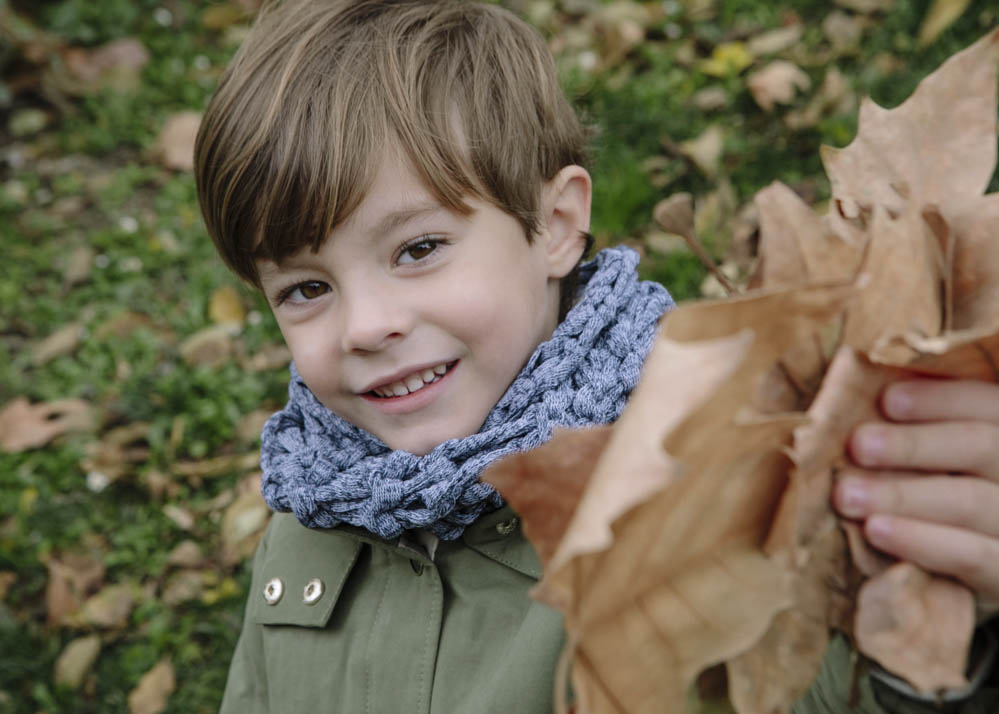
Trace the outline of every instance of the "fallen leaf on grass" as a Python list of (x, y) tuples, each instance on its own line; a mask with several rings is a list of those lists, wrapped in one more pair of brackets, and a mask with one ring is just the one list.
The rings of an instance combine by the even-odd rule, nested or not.
[(279, 369), (286, 369), (292, 360), (290, 351), (285, 343), (273, 343), (264, 346), (250, 354), (240, 357), (240, 366), (245, 370), (251, 372), (258, 372)]
[(136, 603), (136, 595), (134, 586), (127, 583), (107, 585), (83, 604), (80, 615), (81, 621), (88, 625), (111, 629), (117, 629), (125, 626)]
[(804, 31), (804, 25), (797, 23), (764, 32), (749, 39), (746, 44), (747, 51), (755, 57), (776, 54), (795, 46), (800, 40)]
[(961, 17), (971, 4), (971, 0), (934, 0), (922, 22), (918, 35), (918, 47), (925, 47), (931, 44), (948, 28)]
[(237, 325), (242, 325), (246, 317), (246, 311), (239, 293), (232, 285), (225, 285), (212, 292), (209, 307), (209, 317), (214, 323), (221, 324), (229, 323)]
[(761, 69), (750, 74), (747, 78), (747, 86), (757, 104), (766, 111), (773, 111), (775, 104), (790, 104), (798, 91), (807, 91), (811, 86), (811, 81), (808, 75), (796, 65), (786, 60), (775, 60)]
[(0, 571), (0, 603), (2, 603), (10, 589), (17, 581), (17, 573), (10, 571)]
[(174, 607), (183, 603), (199, 599), (205, 587), (205, 579), (203, 571), (196, 569), (185, 569), (170, 575), (164, 587), (161, 597), (164, 604)]
[(845, 8), (851, 10), (864, 14), (868, 14), (887, 11), (892, 7), (894, 0), (835, 0), (835, 4)]
[(193, 171), (194, 165), (194, 148), (195, 140), (201, 120), (201, 114), (196, 112), (180, 112), (169, 117), (161, 130), (154, 147), (154, 152), (161, 162), (166, 168), (181, 171)]
[(270, 518), (270, 510), (260, 493), (259, 476), (253, 476), (243, 481), (251, 486), (240, 489), (239, 495), (226, 509), (223, 516), (221, 531), (222, 548), (221, 559), (224, 565), (233, 566), (252, 554)]
[(163, 508), (164, 515), (174, 523), (179, 529), (187, 531), (193, 529), (195, 522), (195, 516), (188, 510), (175, 504), (166, 504)]
[(81, 686), (99, 656), (101, 645), (100, 637), (96, 634), (78, 638), (73, 640), (63, 649), (55, 663), (53, 678), (56, 685), (77, 689)]
[(48, 576), (45, 595), (47, 622), (50, 626), (66, 624), (79, 612), (86, 598), (98, 590), (105, 576), (105, 567), (102, 559), (96, 555), (76, 553), (67, 553), (57, 557), (52, 557), (47, 560)]
[(143, 44), (135, 38), (119, 38), (93, 49), (77, 47), (66, 48), (63, 52), (63, 62), (68, 75), (64, 80), (60, 79), (61, 75), (55, 75), (56, 82), (60, 89), (70, 94), (86, 94), (105, 88), (110, 88), (120, 91), (129, 91), (138, 87), (141, 72), (150, 59), (149, 53)]
[(80, 468), (88, 475), (88, 484), (100, 487), (93, 490), (101, 491), (112, 483), (132, 473), (136, 466), (147, 461), (151, 452), (147, 444), (149, 424), (144, 422), (136, 422), (109, 430), (101, 439), (86, 445), (84, 458), (80, 461)]
[(218, 367), (230, 361), (235, 353), (235, 336), (239, 331), (239, 327), (228, 323), (209, 326), (189, 336), (180, 344), (179, 349), (181, 356), (186, 363), (193, 366), (199, 366)]
[(170, 468), (174, 475), (181, 476), (191, 479), (210, 478), (236, 472), (244, 472), (259, 467), (259, 450), (247, 453), (215, 457), (199, 461), (177, 462)]
[(679, 148), (680, 153), (687, 158), (708, 177), (716, 176), (720, 167), (725, 137), (724, 131), (719, 125), (711, 125), (697, 137), (691, 140), (680, 143)]
[(168, 556), (166, 561), (168, 565), (186, 568), (199, 568), (205, 564), (205, 557), (199, 544), (191, 540), (185, 540), (172, 549)]
[(32, 405), (26, 398), (20, 397), (6, 404), (0, 412), (0, 449), (9, 453), (15, 453), (43, 446), (63, 434), (80, 431), (88, 431), (94, 428), (96, 420), (93, 409), (87, 402), (77, 399), (66, 399)]
[(176, 688), (176, 681), (174, 668), (170, 659), (166, 657), (143, 675), (138, 684), (129, 694), (127, 699), (130, 714), (159, 714), (166, 709), (170, 696)]
[(73, 322), (63, 326), (43, 339), (35, 345), (32, 354), (32, 365), (41, 366), (57, 357), (70, 354), (80, 345), (84, 332), (83, 325), (77, 322)]

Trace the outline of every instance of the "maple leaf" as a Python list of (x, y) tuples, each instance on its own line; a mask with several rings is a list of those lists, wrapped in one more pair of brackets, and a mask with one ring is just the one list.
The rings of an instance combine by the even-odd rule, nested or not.
[[(744, 650), (763, 634), (771, 616), (791, 603), (787, 572), (761, 551), (786, 474), (784, 448), (800, 415), (761, 415), (746, 411), (732, 418), (757, 390), (759, 381), (793, 342), (811, 339), (815, 326), (840, 311), (853, 288), (833, 286), (789, 291), (728, 302), (704, 303), (676, 311), (668, 318), (626, 412), (615, 427), (535, 596), (564, 612), (570, 647), (574, 657), (573, 683), (582, 711), (659, 712), (664, 701), (681, 701), (700, 670)], [(494, 466), (483, 479), (504, 486), (504, 494), (523, 516), (527, 533), (546, 515), (543, 509), (522, 508), (532, 502), (538, 480), (553, 478), (550, 458), (531, 464), (532, 454)], [(558, 443), (568, 438), (562, 433), (550, 446), (570, 453), (579, 446)], [(777, 312), (786, 318), (780, 326), (767, 318)], [(620, 643), (623, 636), (632, 657), (622, 657)]]
[[(526, 534), (536, 538), (548, 564), (534, 595), (564, 613), (576, 709), (587, 714), (680, 710), (697, 675), (725, 663), (730, 702), (740, 714), (787, 712), (816, 675), (832, 627), (851, 635), (860, 652), (925, 693), (961, 684), (975, 618), (975, 599), (965, 586), (872, 551), (856, 524), (841, 522), (828, 503), (838, 471), (848, 462), (844, 444), (857, 424), (878, 419), (877, 396), (888, 382), (913, 373), (999, 381), (999, 273), (999, 196), (982, 196), (995, 167), (999, 29), (945, 63), (900, 107), (887, 111), (866, 100), (861, 108), (858, 135), (849, 146), (821, 154), (834, 189), (829, 214), (819, 217), (789, 189), (776, 183), (756, 196), (761, 229), (758, 292), (726, 300), (681, 306), (666, 318), (637, 389), (617, 424), (599, 433), (557, 436), (544, 452), (497, 463), (485, 475), (524, 516)], [(583, 448), (600, 455), (593, 467), (577, 457)], [(544, 523), (554, 493), (554, 525)]]

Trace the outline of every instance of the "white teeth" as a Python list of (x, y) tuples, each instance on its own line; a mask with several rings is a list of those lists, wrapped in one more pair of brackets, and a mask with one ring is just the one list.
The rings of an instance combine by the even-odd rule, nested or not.
[(448, 368), (446, 364), (442, 364), (426, 369), (408, 376), (404, 380), (400, 380), (388, 385), (376, 388), (372, 390), (377, 396), (385, 398), (404, 396), (410, 393), (417, 391), (427, 385), (438, 381), (446, 373)]
[(409, 392), (413, 392), (423, 387), (424, 386), (424, 382), (422, 378), (419, 374), (414, 374), (406, 378), (405, 381), (406, 386)]

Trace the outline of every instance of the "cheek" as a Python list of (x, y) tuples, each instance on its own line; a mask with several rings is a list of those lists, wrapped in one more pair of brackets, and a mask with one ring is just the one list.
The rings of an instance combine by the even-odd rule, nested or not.
[(324, 400), (324, 395), (332, 390), (336, 382), (338, 364), (334, 354), (329, 348), (330, 335), (316, 330), (302, 329), (307, 326), (294, 326), (282, 331), (298, 371), (309, 388), (320, 400)]

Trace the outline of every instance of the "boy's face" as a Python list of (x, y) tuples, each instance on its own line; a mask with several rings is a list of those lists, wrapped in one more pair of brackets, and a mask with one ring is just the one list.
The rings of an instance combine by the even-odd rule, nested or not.
[(363, 202), (347, 221), (337, 227), (315, 255), (308, 248), (277, 265), (266, 260), (259, 263), (262, 285), (303, 380), (322, 403), (339, 416), (377, 436), (391, 448), (423, 455), (444, 441), (474, 434), (538, 345), (550, 337), (557, 323), (558, 280), (568, 271), (551, 256), (548, 230), (544, 230), (529, 244), (518, 220), (484, 201), (469, 200), (475, 211), (466, 218), (439, 205), (403, 160), (385, 160)]

